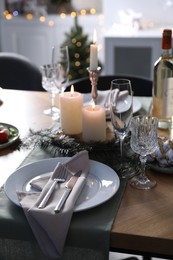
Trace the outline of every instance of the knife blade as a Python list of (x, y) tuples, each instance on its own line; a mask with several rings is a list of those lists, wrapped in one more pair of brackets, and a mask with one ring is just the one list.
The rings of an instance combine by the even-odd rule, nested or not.
[(66, 184), (65, 186), (66, 188), (60, 199), (57, 204), (55, 208), (54, 207), (54, 212), (57, 213), (61, 211), (59, 210), (61, 210), (69, 195), (76, 183), (78, 179), (81, 174), (82, 171), (79, 171), (76, 175), (72, 176)]

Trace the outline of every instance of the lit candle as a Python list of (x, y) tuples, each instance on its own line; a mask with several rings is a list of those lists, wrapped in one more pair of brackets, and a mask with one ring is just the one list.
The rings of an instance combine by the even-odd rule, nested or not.
[(106, 117), (104, 108), (100, 106), (96, 105), (97, 106), (87, 106), (83, 108), (83, 140), (87, 142), (88, 141), (104, 141), (106, 138)]
[(90, 45), (90, 70), (97, 70), (98, 64), (98, 47), (96, 43), (97, 39), (96, 31), (94, 29), (93, 38), (93, 44)]
[(83, 96), (81, 93), (75, 92), (74, 93), (74, 88), (72, 84), (71, 89), (71, 91), (69, 92), (65, 92), (60, 94), (60, 108), (61, 124), (62, 130), (63, 130), (65, 134), (72, 135), (80, 134), (82, 131), (82, 112), (83, 100)]

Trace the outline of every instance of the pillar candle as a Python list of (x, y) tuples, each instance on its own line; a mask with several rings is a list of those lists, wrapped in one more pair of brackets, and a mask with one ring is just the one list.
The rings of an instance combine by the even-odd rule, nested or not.
[(96, 43), (96, 37), (97, 39), (96, 32), (97, 31), (94, 31), (93, 38), (93, 44), (90, 45), (90, 70), (97, 70), (98, 64), (98, 47)]
[(61, 123), (61, 127), (65, 134), (72, 135), (74, 135), (82, 133), (82, 113), (83, 99), (83, 95), (80, 93), (71, 91), (69, 92), (65, 92), (60, 94), (60, 113)]
[(83, 126), (83, 141), (102, 141), (106, 140), (106, 116), (104, 108), (100, 106), (96, 105), (95, 107), (89, 106), (84, 107), (83, 110), (83, 120), (82, 118)]

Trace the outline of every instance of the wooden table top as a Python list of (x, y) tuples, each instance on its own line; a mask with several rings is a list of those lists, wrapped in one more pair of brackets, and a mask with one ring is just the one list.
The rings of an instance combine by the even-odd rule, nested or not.
[[(156, 172), (149, 170), (148, 174), (157, 181), (157, 186), (153, 189), (146, 191), (137, 190), (132, 188), (128, 184), (124, 193), (118, 213), (114, 221), (111, 233), (110, 246), (112, 250), (119, 251), (127, 251), (142, 252), (145, 254), (151, 253), (151, 255), (173, 255), (173, 187), (173, 176), (170, 174)], [(54, 123), (51, 118), (43, 114), (43, 110), (49, 107), (49, 94), (45, 92), (35, 92), (11, 90), (3, 90), (0, 97), (4, 103), (0, 107), (0, 122), (12, 124), (20, 130), (21, 137), (23, 137), (27, 134), (29, 127), (38, 130), (42, 128), (49, 127)], [(4, 183), (10, 174), (16, 169), (26, 156), (29, 151), (12, 151), (7, 148), (0, 151), (0, 186)], [(160, 131), (160, 135), (166, 136), (168, 137), (173, 135), (165, 131)]]

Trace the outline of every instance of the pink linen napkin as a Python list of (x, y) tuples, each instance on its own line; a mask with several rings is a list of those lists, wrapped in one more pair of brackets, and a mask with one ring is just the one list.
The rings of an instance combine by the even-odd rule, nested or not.
[[(61, 185), (60, 189), (58, 183), (57, 188), (53, 193), (45, 208), (39, 210), (38, 206), (52, 183), (54, 178), (58, 176), (59, 170), (63, 165), (58, 164), (48, 181), (40, 193), (30, 193), (17, 192), (20, 203), (23, 209), (28, 221), (37, 240), (42, 250), (46, 256), (50, 259), (61, 259), (63, 252), (65, 242), (71, 220), (75, 203), (83, 188), (85, 184), (89, 168), (89, 160), (87, 151), (82, 151), (77, 154), (69, 159), (64, 163), (64, 167), (67, 167), (67, 181), (73, 175), (80, 170), (82, 170), (82, 173), (78, 179), (67, 200), (64, 206), (60, 212), (56, 214), (54, 211), (54, 209), (65, 188), (65, 183)], [(45, 182), (45, 177), (42, 183), (40, 181), (41, 185)]]

